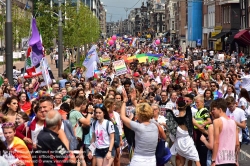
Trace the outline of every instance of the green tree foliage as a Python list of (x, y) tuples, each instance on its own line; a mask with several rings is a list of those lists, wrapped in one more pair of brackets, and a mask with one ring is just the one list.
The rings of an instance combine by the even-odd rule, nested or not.
[(100, 30), (99, 22), (96, 16), (94, 16), (92, 12), (88, 7), (81, 3), (80, 4), (77, 8), (77, 6), (72, 6), (71, 4), (67, 4), (63, 7), (64, 9), (64, 19), (65, 17), (63, 30), (64, 46), (69, 47), (77, 46), (86, 44), (99, 40)]
[[(61, 5), (63, 25), (63, 43), (64, 47), (71, 48), (75, 46), (79, 46), (93, 42), (97, 41), (100, 36), (100, 30), (99, 21), (97, 17), (93, 15), (92, 11), (86, 6), (82, 3), (78, 6), (67, 3)], [(53, 39), (58, 39), (58, 19), (59, 21), (58, 15), (59, 7), (54, 5), (52, 9), (49, 4), (49, 3), (41, 1), (36, 3), (37, 13), (36, 17), (38, 28), (42, 36), (43, 44), (46, 48), (50, 48), (53, 44)]]
[(12, 6), (13, 30), (13, 45), (15, 50), (17, 49), (17, 45), (20, 50), (21, 46), (21, 42), (22, 38), (28, 37), (30, 32), (30, 29), (31, 15), (30, 11), (23, 9), (22, 9), (15, 5)]
[(37, 6), (37, 11), (36, 16), (37, 26), (42, 37), (42, 41), (44, 46), (48, 49), (48, 48), (53, 47), (54, 43), (53, 44), (53, 39), (57, 36), (58, 18), (56, 14), (53, 12), (54, 8), (50, 9), (52, 8), (46, 3), (42, 1), (38, 2), (37, 1), (36, 8)]

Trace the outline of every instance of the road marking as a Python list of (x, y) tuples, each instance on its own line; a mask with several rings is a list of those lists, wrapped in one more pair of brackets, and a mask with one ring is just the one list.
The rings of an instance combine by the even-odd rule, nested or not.
[(240, 150), (240, 152), (249, 158), (250, 158), (250, 154), (249, 154), (246, 152), (242, 150)]

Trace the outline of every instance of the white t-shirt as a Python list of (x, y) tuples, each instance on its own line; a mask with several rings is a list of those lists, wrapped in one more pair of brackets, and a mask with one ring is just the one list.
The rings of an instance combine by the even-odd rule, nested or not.
[(122, 132), (122, 126), (120, 116), (117, 112), (113, 111), (115, 119), (115, 121), (119, 130), (119, 135), (122, 135), (123, 130)]
[(238, 95), (236, 94), (235, 96), (234, 93), (229, 94), (231, 95), (226, 94), (224, 98), (226, 99), (228, 96), (235, 97), (235, 101), (238, 102)]
[(3, 133), (2, 124), (0, 124), (0, 140), (3, 142), (6, 140)]
[(247, 108), (248, 104), (247, 100), (243, 97), (241, 97), (238, 103), (238, 107), (245, 106), (243, 107)]
[[(227, 109), (226, 114), (230, 119), (234, 120), (239, 123), (243, 121), (246, 121), (247, 119), (245, 115), (245, 112), (241, 109), (236, 107), (234, 111), (232, 112), (229, 111), (229, 109)], [(239, 128), (239, 142), (242, 142), (242, 130), (243, 129)]]
[(43, 129), (44, 125), (43, 126), (39, 126), (37, 123), (34, 131), (31, 131), (31, 137), (34, 144), (37, 144), (37, 137), (41, 130)]
[(192, 107), (191, 108), (192, 116), (193, 118), (196, 114), (198, 110), (196, 108)]
[(174, 110), (176, 107), (176, 103), (171, 101), (171, 100), (166, 103), (166, 108), (172, 110)]
[(206, 89), (203, 89), (199, 88), (198, 90), (198, 94), (203, 95), (204, 94)]
[(109, 135), (110, 134), (115, 132), (113, 123), (109, 121), (109, 124), (108, 131), (106, 130), (107, 128), (107, 124), (108, 120), (104, 119), (101, 125), (98, 120), (95, 125), (95, 131), (93, 126), (94, 124), (93, 122), (93, 124), (91, 128), (91, 129), (95, 134), (95, 144), (97, 149), (99, 149), (108, 148), (110, 144), (110, 140)]

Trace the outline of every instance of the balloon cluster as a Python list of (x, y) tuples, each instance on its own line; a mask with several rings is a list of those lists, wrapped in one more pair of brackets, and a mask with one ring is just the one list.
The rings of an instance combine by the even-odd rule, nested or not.
[(110, 42), (108, 42), (111, 47), (115, 42), (117, 38), (116, 35), (113, 35), (109, 41)]

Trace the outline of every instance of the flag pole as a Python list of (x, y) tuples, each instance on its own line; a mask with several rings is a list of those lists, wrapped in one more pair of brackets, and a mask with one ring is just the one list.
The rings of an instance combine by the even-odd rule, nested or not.
[[(25, 52), (25, 58), (24, 67), (24, 71), (23, 76), (26, 72), (27, 59), (27, 55), (29, 47), (28, 48)], [(28, 40), (29, 40), (32, 32), (31, 33), (32, 29), (32, 21), (33, 17), (32, 16), (30, 23), (30, 27)], [(27, 41), (25, 46), (29, 45), (28, 44), (28, 43)]]

